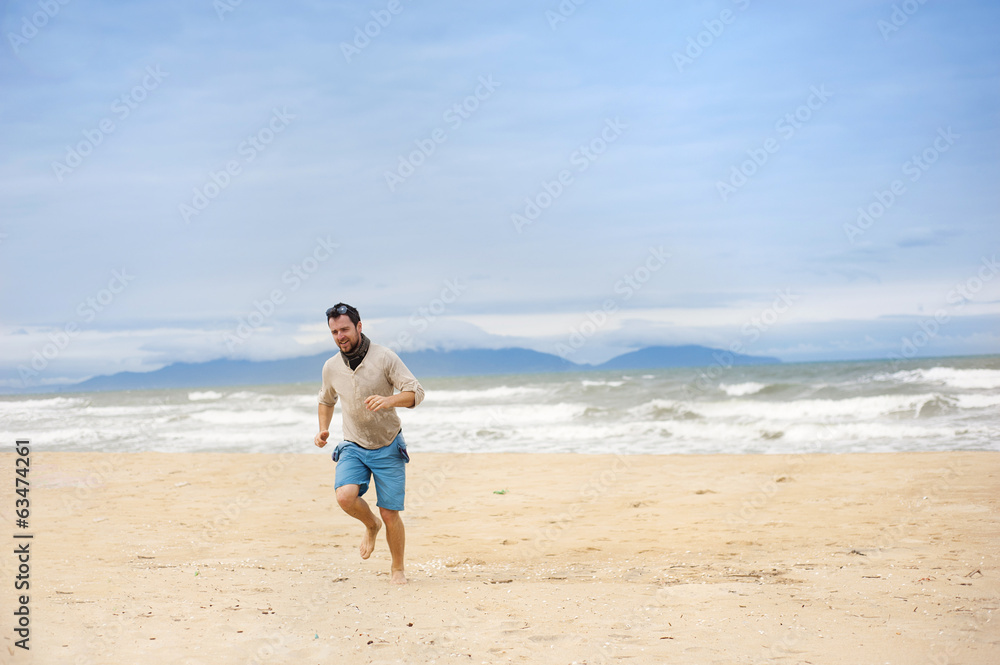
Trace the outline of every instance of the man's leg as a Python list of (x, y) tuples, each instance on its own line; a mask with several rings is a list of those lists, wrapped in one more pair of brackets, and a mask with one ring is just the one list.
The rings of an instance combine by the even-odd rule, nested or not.
[(362, 560), (369, 558), (375, 546), (377, 534), (382, 526), (382, 521), (374, 515), (366, 501), (362, 497), (358, 496), (359, 486), (355, 484), (349, 484), (336, 488), (336, 494), (338, 503), (347, 514), (362, 522), (366, 528), (366, 533), (359, 548)]
[(405, 465), (408, 460), (408, 456), (405, 451), (405, 443), (400, 432), (390, 445), (379, 450), (370, 457), (370, 468), (373, 474), (381, 517), (386, 526), (386, 536), (392, 559), (391, 570), (391, 582), (398, 584), (406, 584), (404, 568), (405, 532), (400, 512), (404, 509), (405, 487)]
[(385, 509), (380, 507), (380, 513), (386, 527), (386, 536), (392, 559), (391, 568), (391, 582), (398, 584), (406, 584), (404, 565), (405, 529), (399, 511)]

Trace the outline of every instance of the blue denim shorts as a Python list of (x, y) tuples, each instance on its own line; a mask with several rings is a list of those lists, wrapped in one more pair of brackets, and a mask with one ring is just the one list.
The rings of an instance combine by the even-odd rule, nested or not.
[(405, 465), (409, 460), (405, 442), (401, 431), (388, 446), (373, 450), (366, 449), (353, 442), (344, 441), (338, 444), (333, 452), (332, 457), (336, 464), (335, 488), (350, 484), (359, 485), (358, 495), (362, 496), (368, 491), (370, 478), (374, 476), (378, 507), (401, 512), (404, 508), (405, 482)]

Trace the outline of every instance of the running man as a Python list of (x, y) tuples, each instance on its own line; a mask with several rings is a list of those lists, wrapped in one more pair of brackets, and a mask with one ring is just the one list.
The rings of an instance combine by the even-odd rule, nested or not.
[[(318, 414), (320, 430), (314, 438), (315, 445), (321, 448), (327, 444), (334, 407), (340, 399), (343, 415), (343, 441), (337, 445), (332, 455), (337, 464), (335, 486), (338, 503), (347, 514), (363, 523), (366, 528), (360, 547), (361, 559), (368, 559), (375, 547), (378, 533), (384, 524), (391, 557), (391, 583), (406, 584), (404, 564), (405, 532), (400, 513), (404, 508), (405, 466), (409, 459), (395, 407), (413, 408), (423, 400), (424, 392), (419, 382), (391, 349), (371, 342), (362, 332), (362, 325), (357, 308), (340, 302), (326, 312), (328, 325), (340, 352), (325, 362), (322, 373), (323, 384), (319, 394)], [(380, 517), (376, 516), (362, 497), (368, 489), (373, 475)]]

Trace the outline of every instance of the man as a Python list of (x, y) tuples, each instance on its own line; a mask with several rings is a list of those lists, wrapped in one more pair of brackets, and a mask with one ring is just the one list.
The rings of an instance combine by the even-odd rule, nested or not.
[[(332, 456), (336, 464), (335, 489), (338, 503), (347, 514), (362, 522), (367, 529), (360, 546), (361, 559), (368, 559), (374, 549), (378, 532), (384, 524), (391, 557), (391, 583), (405, 584), (404, 557), (405, 537), (404, 526), (399, 513), (404, 507), (405, 481), (405, 465), (409, 460), (395, 407), (413, 408), (423, 400), (424, 392), (420, 384), (396, 354), (390, 349), (373, 343), (364, 335), (358, 309), (340, 302), (326, 312), (328, 326), (340, 352), (325, 362), (322, 373), (323, 384), (319, 394), (319, 432), (313, 441), (320, 449), (326, 445), (335, 404), (342, 398), (344, 440), (336, 446)], [(381, 519), (374, 514), (363, 497), (373, 475)]]

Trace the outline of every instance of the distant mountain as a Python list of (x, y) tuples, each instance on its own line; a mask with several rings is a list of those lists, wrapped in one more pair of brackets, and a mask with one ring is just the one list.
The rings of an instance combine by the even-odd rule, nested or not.
[(520, 348), (507, 348), (505, 349), (468, 349), (447, 351), (431, 350), (399, 353), (400, 357), (415, 376), (439, 377), (441, 376), (519, 374), (576, 371), (590, 368), (590, 366), (576, 364), (556, 355)]
[[(591, 370), (624, 370), (703, 366), (722, 364), (744, 365), (778, 363), (779, 359), (735, 354), (700, 346), (651, 347), (624, 354), (600, 365), (577, 364), (555, 355), (521, 348), (492, 349), (430, 350), (399, 353), (402, 359), (416, 376), (423, 378), (450, 376), (546, 373)], [(175, 363), (147, 373), (127, 372), (94, 377), (63, 390), (80, 391), (185, 388), (313, 382), (319, 385), (322, 365), (333, 353), (321, 354), (282, 360), (258, 361), (220, 359), (201, 363)]]
[[(260, 385), (303, 382), (314, 382), (319, 385), (322, 366), (333, 353), (323, 353), (318, 355), (271, 361), (255, 361), (222, 359), (200, 363), (175, 363), (157, 370), (145, 373), (127, 372), (95, 377), (72, 386), (71, 390), (90, 391), (144, 389), (185, 388), (243, 385)], [(589, 369), (591, 366), (579, 365), (554, 355), (521, 348), (496, 349), (430, 350), (400, 353), (401, 358), (417, 377), (428, 377), (562, 372)]]
[(596, 367), (601, 370), (628, 370), (676, 367), (697, 367), (717, 364), (725, 366), (732, 365), (749, 365), (774, 364), (782, 362), (776, 357), (752, 356), (695, 345), (686, 346), (658, 346), (648, 347), (618, 356)]
[(151, 372), (125, 372), (94, 377), (72, 386), (71, 390), (92, 391), (141, 389), (196, 388), (223, 386), (293, 383), (312, 380), (318, 383), (322, 365), (330, 354), (271, 361), (255, 361), (222, 359), (199, 363), (175, 363)]

